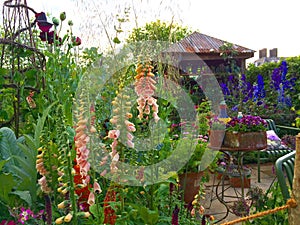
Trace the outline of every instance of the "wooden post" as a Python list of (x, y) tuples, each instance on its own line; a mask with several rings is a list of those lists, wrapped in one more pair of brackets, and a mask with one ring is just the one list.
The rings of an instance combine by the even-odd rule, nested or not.
[(300, 212), (300, 132), (296, 137), (296, 152), (295, 156), (294, 173), (293, 186), (292, 195), (291, 195), (296, 201), (298, 205), (296, 208), (291, 208), (289, 211), (289, 225), (294, 225), (299, 224)]

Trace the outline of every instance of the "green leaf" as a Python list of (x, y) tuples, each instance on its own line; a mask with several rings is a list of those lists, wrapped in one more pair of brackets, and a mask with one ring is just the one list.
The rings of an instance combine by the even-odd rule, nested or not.
[(58, 101), (57, 101), (53, 103), (49, 106), (45, 110), (43, 113), (42, 118), (41, 116), (38, 120), (38, 122), (36, 126), (34, 137), (36, 149), (40, 147), (40, 138), (42, 131), (46, 118), (48, 115), (50, 110), (54, 105), (58, 103)]
[(0, 77), (2, 77), (6, 75), (8, 75), (9, 71), (9, 70), (4, 68), (0, 68)]
[(31, 196), (29, 191), (15, 191), (10, 194), (13, 194), (18, 196), (28, 204), (28, 206), (31, 206), (32, 205), (32, 201)]
[[(8, 118), (8, 113), (4, 110), (0, 110), (0, 120), (8, 120), (9, 116)], [(1, 84), (1, 80), (0, 82)]]
[(13, 78), (15, 82), (21, 82), (23, 77), (22, 78), (22, 74), (20, 72), (16, 71), (14, 74)]
[[(2, 127), (1, 129), (0, 127), (0, 132), (2, 137), (0, 140), (0, 157), (3, 159), (7, 159), (11, 157), (13, 155), (18, 155), (21, 153), (22, 153), (19, 149), (17, 145), (17, 142), (16, 137), (14, 133), (11, 129), (6, 127)], [(12, 159), (8, 162), (9, 165), (16, 164), (16, 160)]]
[(6, 160), (1, 160), (0, 163), (0, 171), (2, 171), (3, 166), (10, 160), (8, 159)]
[(0, 186), (0, 197), (1, 201), (2, 201), (7, 204), (9, 203), (9, 193), (11, 193), (13, 186), (14, 188), (15, 182), (13, 178), (12, 174), (0, 174), (0, 181), (1, 179)]
[(103, 209), (99, 204), (95, 204), (89, 207), (89, 211), (96, 217), (100, 219), (102, 221), (104, 219), (103, 216)]
[(118, 37), (115, 37), (113, 40), (114, 43), (118, 44), (122, 43), (121, 42)]
[(16, 191), (29, 191), (33, 200), (37, 199), (36, 198), (36, 186), (37, 172), (35, 167), (36, 165), (36, 153), (35, 149), (30, 148), (21, 142), (27, 141), (25, 137), (20, 137), (17, 141), (13, 131), (6, 127), (0, 128), (0, 133), (2, 137), (0, 140), (0, 157), (8, 161), (2, 166), (6, 169), (4, 170), (9, 173), (14, 177), (15, 185), (14, 187)]
[(150, 210), (147, 208), (143, 206), (139, 210), (141, 217), (145, 223), (146, 224), (156, 224), (158, 220), (159, 216), (157, 211), (151, 210)]

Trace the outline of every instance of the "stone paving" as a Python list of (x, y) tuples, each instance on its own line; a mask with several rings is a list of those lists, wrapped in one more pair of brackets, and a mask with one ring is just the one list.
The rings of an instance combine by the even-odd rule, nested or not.
[[(206, 196), (204, 202), (205, 202), (204, 206), (206, 210), (205, 212), (214, 216), (218, 222), (216, 224), (220, 224), (239, 218), (241, 218), (229, 211), (227, 217), (226, 215), (228, 210), (219, 200), (219, 199), (223, 199), (228, 203), (225, 205), (231, 205), (234, 203), (230, 203), (237, 200), (237, 196), (240, 197), (241, 195), (241, 188), (233, 188), (229, 185), (229, 181), (227, 180), (224, 181), (224, 192), (222, 192), (222, 181), (217, 179), (212, 173), (211, 175), (209, 183), (205, 184), (205, 188)], [(257, 174), (257, 164), (246, 165), (252, 169), (251, 180), (251, 188), (259, 187), (265, 191), (268, 190), (272, 183), (276, 180), (276, 175), (275, 177), (273, 163), (266, 163), (261, 165), (261, 181), (262, 182), (258, 183)], [(249, 189), (245, 187), (244, 192), (245, 197)], [(218, 194), (219, 198), (216, 197), (216, 189)], [(220, 221), (219, 220), (226, 216), (226, 218)], [(222, 193), (224, 193), (224, 197), (222, 198)], [(217, 183), (220, 185), (217, 188)], [(234, 196), (232, 197), (226, 197), (228, 196)]]

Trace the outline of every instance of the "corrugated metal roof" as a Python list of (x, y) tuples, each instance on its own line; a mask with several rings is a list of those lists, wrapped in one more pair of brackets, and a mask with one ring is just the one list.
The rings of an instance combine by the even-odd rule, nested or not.
[[(222, 45), (224, 45), (227, 41), (222, 40), (197, 32), (195, 32), (190, 35), (184, 38), (180, 41), (172, 45), (168, 48), (167, 52), (171, 52), (190, 53), (221, 53), (219, 49)], [(233, 44), (233, 48), (240, 53), (254, 53), (255, 51), (244, 47), (239, 45)]]

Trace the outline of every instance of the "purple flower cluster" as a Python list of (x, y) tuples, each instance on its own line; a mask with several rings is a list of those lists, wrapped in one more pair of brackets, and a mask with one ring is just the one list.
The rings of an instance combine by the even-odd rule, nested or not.
[(271, 86), (278, 94), (278, 105), (281, 106), (286, 106), (290, 107), (292, 106), (292, 102), (289, 96), (286, 96), (286, 91), (292, 91), (295, 84), (296, 78), (287, 79), (286, 77), (288, 70), (287, 63), (284, 61), (283, 61), (280, 66), (279, 68), (275, 68), (273, 71), (272, 76), (272, 81)]
[(267, 124), (265, 120), (258, 116), (246, 115), (245, 115), (241, 118), (233, 117), (226, 125), (226, 130), (230, 131), (243, 132), (250, 132), (263, 131), (267, 130)]
[(18, 222), (22, 224), (25, 224), (25, 222), (31, 219), (39, 220), (43, 219), (44, 210), (40, 210), (37, 214), (33, 214), (35, 213), (29, 209), (25, 209), (24, 207), (21, 207), (21, 211), (19, 215)]
[(239, 199), (235, 202), (234, 203), (232, 207), (233, 213), (238, 216), (245, 216), (249, 215), (250, 210), (250, 206), (245, 199), (241, 198)]
[(262, 102), (258, 100), (261, 99), (265, 98), (266, 94), (266, 92), (264, 88), (264, 81), (262, 75), (259, 74), (257, 77), (257, 84), (253, 86), (253, 93), (254, 99), (252, 99), (256, 102), (257, 100), (257, 105), (261, 105), (262, 103)]
[[(288, 66), (286, 61), (282, 61), (279, 67), (274, 69), (271, 76), (270, 85), (265, 86), (264, 77), (259, 73), (255, 82), (248, 82), (244, 73), (240, 77), (236, 75), (232, 75), (228, 76), (225, 82), (220, 83), (226, 102), (232, 104), (232, 110), (235, 111), (239, 108), (241, 102), (245, 103), (249, 101), (254, 102), (258, 106), (264, 107), (265, 109), (269, 108), (269, 99), (273, 99), (273, 96), (267, 96), (266, 93), (272, 93), (275, 91), (277, 94), (278, 101), (274, 106), (275, 108), (282, 107), (292, 107), (292, 101), (289, 95), (290, 92), (294, 91), (296, 79), (295, 77), (288, 79)], [(266, 91), (266, 86), (268, 88)]]

